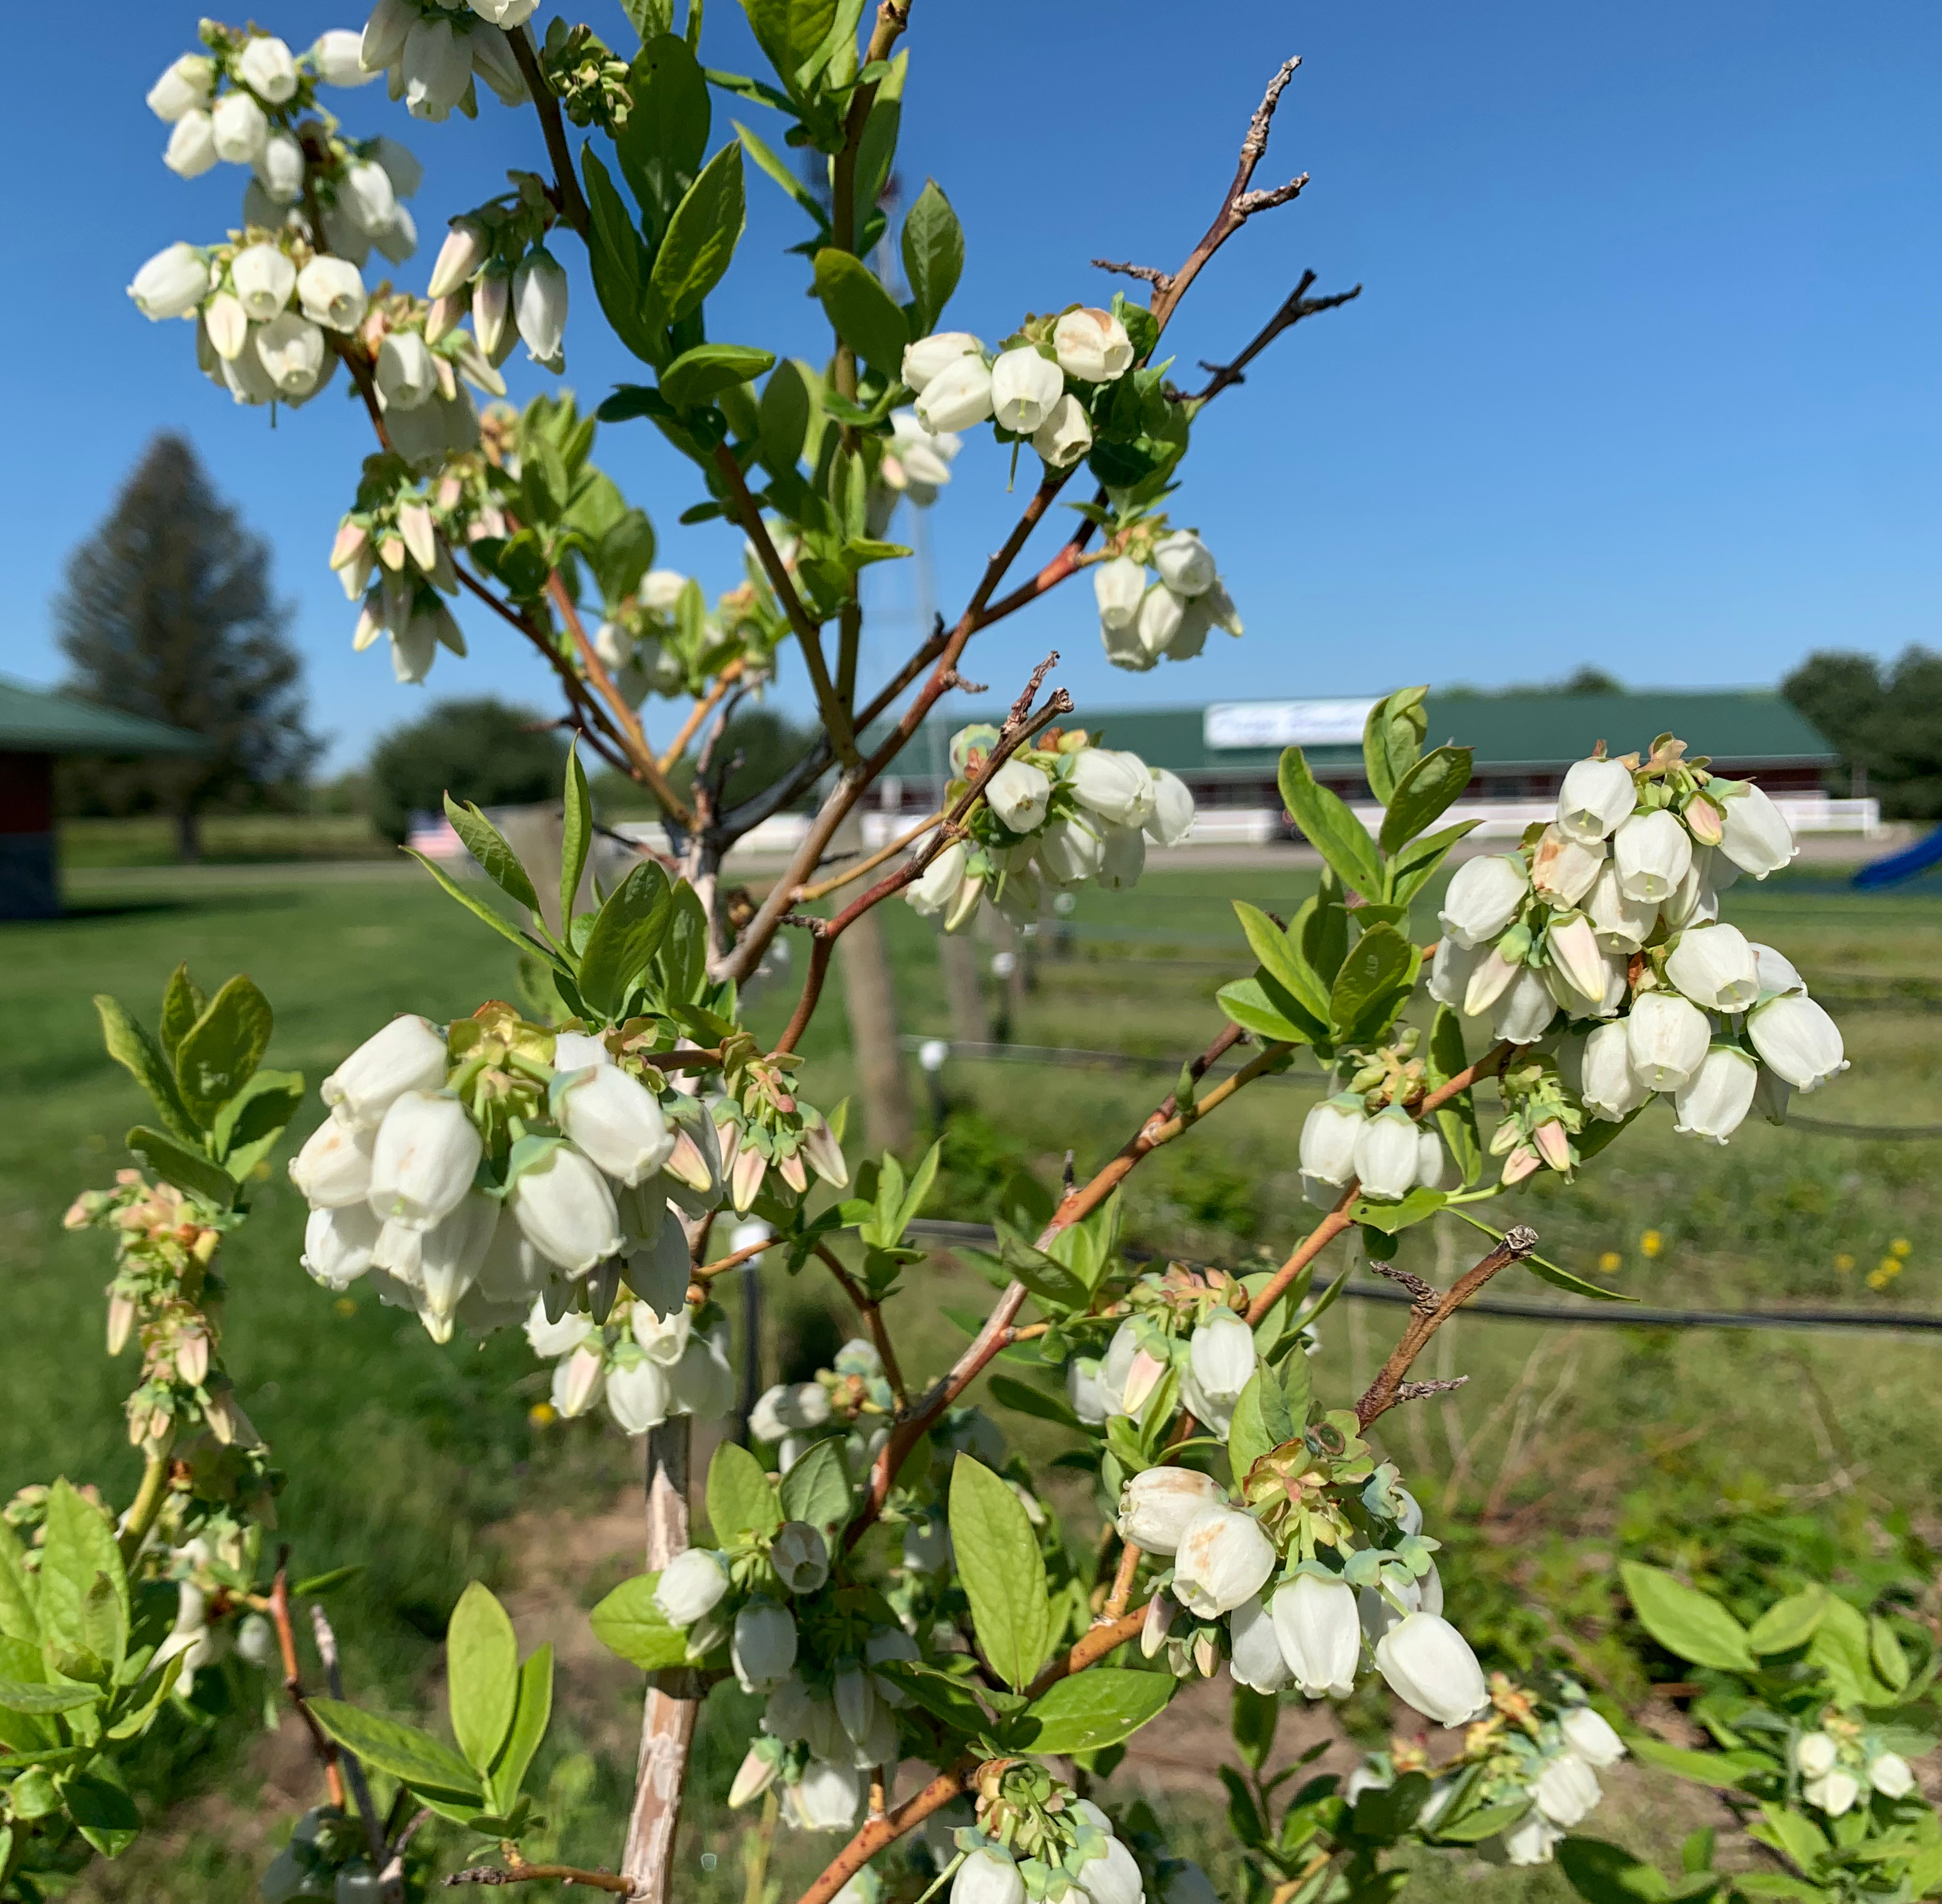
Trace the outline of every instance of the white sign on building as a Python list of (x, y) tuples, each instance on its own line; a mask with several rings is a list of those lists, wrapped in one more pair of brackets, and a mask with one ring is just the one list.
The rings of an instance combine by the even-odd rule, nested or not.
[(1203, 742), (1208, 749), (1283, 748), (1291, 745), (1354, 745), (1361, 742), (1366, 719), (1377, 701), (1373, 698), (1214, 703), (1205, 708), (1203, 718)]

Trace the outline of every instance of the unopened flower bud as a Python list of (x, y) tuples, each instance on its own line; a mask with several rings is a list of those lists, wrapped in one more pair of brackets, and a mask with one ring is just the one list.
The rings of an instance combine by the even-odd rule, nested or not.
[(1153, 1554), (1173, 1555), (1188, 1527), (1207, 1508), (1224, 1501), (1224, 1489), (1211, 1477), (1186, 1468), (1163, 1465), (1147, 1469), (1129, 1478), (1121, 1492), (1117, 1525), (1122, 1539)]
[(1346, 1697), (1352, 1692), (1361, 1652), (1362, 1631), (1355, 1590), (1344, 1581), (1303, 1573), (1274, 1593), (1268, 1605), (1279, 1645), (1296, 1685), (1306, 1697)]
[[(1596, 1007), (1602, 1003), (1608, 976), (1605, 959), (1591, 923), (1582, 914), (1573, 913), (1553, 917), (1545, 934), (1546, 947), (1553, 966), (1588, 1005)], [(1582, 1005), (1569, 1008), (1575, 1016), (1585, 1015)]]
[(1276, 1559), (1275, 1548), (1253, 1517), (1237, 1509), (1214, 1505), (1205, 1508), (1186, 1528), (1176, 1551), (1174, 1594), (1188, 1609), (1207, 1619), (1227, 1612), (1257, 1593), (1273, 1570)]
[(432, 299), (443, 298), (475, 277), (490, 253), (490, 242), (485, 228), (475, 219), (462, 217), (452, 220), (431, 273), (426, 295)]
[(1103, 308), (1082, 307), (1062, 314), (1055, 325), (1052, 341), (1061, 370), (1081, 381), (1097, 383), (1114, 380), (1125, 373), (1132, 366), (1134, 350), (1123, 323), (1115, 314)]
[(812, 1170), (826, 1183), (835, 1188), (847, 1187), (850, 1174), (841, 1146), (828, 1123), (819, 1116), (813, 1123), (805, 1124), (803, 1154)]
[(828, 1393), (819, 1384), (812, 1382), (792, 1385), (779, 1384), (769, 1388), (758, 1400), (749, 1417), (749, 1431), (761, 1440), (778, 1443), (790, 1434), (821, 1427), (828, 1422), (831, 1410)]
[(731, 1808), (742, 1808), (767, 1792), (773, 1784), (780, 1771), (781, 1759), (772, 1747), (765, 1752), (761, 1743), (750, 1747), (733, 1780), (727, 1801)]
[(554, 1372), (550, 1397), (556, 1410), (564, 1419), (574, 1419), (587, 1412), (599, 1399), (604, 1384), (604, 1362), (598, 1345), (584, 1343), (557, 1364)]

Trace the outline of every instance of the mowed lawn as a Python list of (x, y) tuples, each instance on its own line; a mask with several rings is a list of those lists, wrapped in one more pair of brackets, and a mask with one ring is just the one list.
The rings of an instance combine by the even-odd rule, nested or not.
[[(119, 1137), (142, 1110), (133, 1084), (101, 1054), (90, 995), (108, 990), (150, 1021), (166, 974), (183, 957), (206, 987), (247, 970), (277, 1009), (272, 1063), (305, 1072), (314, 1094), (296, 1136), (316, 1119), (315, 1083), (360, 1039), (401, 1009), (448, 1018), (517, 990), (507, 948), (424, 883), (339, 867), (326, 879), (242, 872), (85, 875), (68, 920), (0, 928), (11, 1006), (0, 1058), (0, 1266), (14, 1296), (0, 1447), (0, 1495), (63, 1471), (125, 1502), (137, 1469), (118, 1414), (135, 1364), (101, 1353), (105, 1241), (60, 1227), (70, 1198), (127, 1162)], [(245, 1405), (290, 1477), (279, 1511), (303, 1572), (359, 1559), (369, 1571), (333, 1602), (357, 1683), (398, 1711), (429, 1697), (435, 1638), (464, 1581), (476, 1575), (584, 1608), (627, 1569), (623, 1546), (581, 1547), (559, 1529), (617, 1513), (639, 1451), (597, 1422), (547, 1426), (528, 1418), (545, 1376), (516, 1336), (435, 1348), (410, 1317), (317, 1290), (298, 1266), (303, 1211), (281, 1166), (255, 1190), (253, 1220), (227, 1253), (226, 1353)], [(1435, 1373), (1471, 1376), (1467, 1391), (1393, 1417), (1388, 1448), (1469, 1538), (1522, 1550), (1608, 1535), (1640, 1492), (1849, 1506), (1929, 1525), (1942, 1453), (1932, 1404), (1934, 1337), (1585, 1328), (1472, 1319), (1444, 1332)], [(1658, 1107), (1570, 1188), (1548, 1181), (1482, 1214), (1537, 1227), (1546, 1254), (1616, 1290), (1669, 1308), (1812, 1304), (1942, 1311), (1936, 1171), (1942, 1144), (1749, 1127), (1724, 1149), (1676, 1137)], [(1227, 901), (1239, 895), (1287, 915), (1313, 876), (1275, 865), (1152, 872), (1132, 894), (1083, 893), (1065, 933), (1040, 936), (1013, 1040), (1166, 1060), (1154, 1073), (951, 1061), (945, 1171), (930, 1214), (979, 1220), (1009, 1171), (1028, 1166), (1052, 1182), (1068, 1148), (1082, 1174), (1110, 1155), (1219, 1025), (1212, 992), (1250, 967)], [(1863, 897), (1819, 867), (1729, 893), (1726, 916), (1784, 950), (1842, 1018), (1854, 1070), (1797, 1107), (1815, 1119), (1859, 1126), (1942, 1125), (1942, 988), (1931, 976), (1942, 885)], [(1283, 1257), (1315, 1217), (1300, 1202), (1294, 1140), (1319, 1082), (1313, 1064), (1251, 1090), (1130, 1180), (1128, 1234), (1144, 1247), (1247, 1269)], [(615, 1664), (596, 1699), (567, 1708), (560, 1746), (595, 1749), (602, 1768), (571, 1834), (578, 1854), (608, 1857), (639, 1675)], [(90, 1883), (93, 1895), (240, 1899), (253, 1880), (209, 1823)], [(942, 1368), (963, 1339), (942, 1310), (976, 1306), (987, 1288), (970, 1268), (942, 1257), (915, 1271), (900, 1328), (914, 1375)], [(1317, 1386), (1335, 1406), (1353, 1397), (1394, 1337), (1396, 1310), (1344, 1302), (1325, 1323)], [(899, 905), (885, 913), (906, 1032), (948, 1030), (933, 929)], [(769, 1376), (851, 1320), (806, 1279), (769, 1288)], [(807, 1094), (829, 1105), (852, 1088), (840, 986), (833, 983), (807, 1042)], [(1404, 1265), (1446, 1277), (1465, 1262), (1467, 1232), (1441, 1224), (1404, 1238)], [(741, 1893), (725, 1819), (700, 1807), (697, 1828), (720, 1847), (723, 1893)], [(751, 1005), (758, 1033), (773, 1036), (793, 1000), (786, 975)], [(261, 1782), (218, 1753), (205, 1770), (233, 1798)], [(712, 1752), (732, 1765), (747, 1716), (722, 1714)], [(1058, 1431), (1031, 1422), (1018, 1438), (1049, 1455)], [(1551, 1300), (1542, 1284), (1516, 1276), (1504, 1293)], [(935, 1133), (914, 1066), (921, 1146)], [(271, 1790), (258, 1835), (288, 1814)]]

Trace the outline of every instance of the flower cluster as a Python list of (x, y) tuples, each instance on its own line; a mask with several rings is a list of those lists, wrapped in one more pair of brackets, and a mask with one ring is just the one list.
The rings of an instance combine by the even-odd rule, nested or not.
[(1025, 1904), (1028, 1898), (1052, 1904), (1144, 1904), (1144, 1878), (1134, 1854), (1119, 1838), (1111, 1817), (1097, 1805), (1078, 1795), (1032, 1762), (993, 1759), (977, 1775), (975, 1822), (954, 1834), (960, 1857), (950, 1893), (951, 1904)]
[(531, 358), (556, 374), (564, 370), (563, 342), (569, 292), (565, 274), (542, 240), (554, 217), (543, 182), (535, 174), (514, 173), (516, 190), (452, 220), (433, 267), (427, 293), (433, 303), (435, 326), (455, 327), (469, 304), (480, 347), (495, 364), (504, 360), (516, 339), (525, 341)]
[(1719, 893), (1743, 871), (1760, 879), (1789, 862), (1797, 849), (1784, 818), (1759, 787), (1711, 775), (1668, 736), (1646, 758), (1594, 757), (1575, 764), (1566, 776), (1555, 822), (1533, 831), (1518, 853), (1469, 861), (1452, 878), (1440, 916), (1444, 931), (1429, 983), (1432, 996), (1471, 1018), (1487, 1018), (1494, 1037), (1530, 1046), (1562, 1024), (1570, 1030), (1558, 1064), (1530, 1080), (1523, 1110), (1499, 1132), (1507, 1181), (1544, 1166), (1567, 1171), (1576, 1160), (1570, 1110), (1579, 1103), (1591, 1118), (1622, 1122), (1658, 1092), (1674, 1097), (1680, 1131), (1723, 1142), (1760, 1100), (1778, 1122), (1790, 1090), (1810, 1091), (1846, 1067), (1839, 1031), (1784, 957), (1719, 920)]
[(1894, 1800), (1908, 1795), (1916, 1787), (1915, 1775), (1904, 1757), (1885, 1746), (1863, 1725), (1831, 1711), (1824, 1715), (1819, 1726), (1799, 1736), (1793, 1742), (1790, 1756), (1805, 1800), (1832, 1819), (1841, 1818), (1871, 1792)]
[[(1105, 748), (1084, 730), (1048, 728), (1008, 758), (985, 785), (983, 800), (905, 893), (906, 901), (924, 916), (941, 916), (945, 931), (961, 931), (974, 921), (980, 898), (988, 898), (1008, 918), (1018, 923), (1037, 918), (1046, 892), (1068, 891), (1089, 880), (1110, 890), (1131, 887), (1144, 871), (1147, 841), (1171, 846), (1185, 839), (1192, 826), (1195, 806), (1185, 784), (1166, 770), (1150, 768), (1136, 755)], [(952, 798), (961, 794), (999, 742), (999, 730), (987, 724), (963, 728), (951, 741)]]
[(1365, 1064), (1358, 1064), (1342, 1089), (1313, 1107), (1305, 1118), (1298, 1146), (1304, 1193), (1309, 1201), (1328, 1208), (1352, 1179), (1359, 1184), (1362, 1195), (1381, 1201), (1399, 1200), (1416, 1188), (1438, 1189), (1444, 1180), (1447, 1158), (1435, 1126), (1413, 1119), (1406, 1107), (1423, 1094), (1423, 1064), (1414, 1057), (1419, 1034), (1411, 1027)]
[(508, 107), (523, 105), (529, 96), (509, 35), (531, 16), (535, 0), (475, 0), (474, 5), (441, 5), (440, 0), (378, 0), (363, 30), (358, 53), (362, 70), (368, 76), (385, 72), (391, 98), (403, 100), (414, 118), (443, 122), (455, 108), (468, 118), (477, 116), (476, 75)]
[(630, 1282), (651, 1286), (654, 1295), (621, 1294), (600, 1323), (587, 1313), (568, 1310), (550, 1315), (544, 1298), (536, 1298), (524, 1330), (535, 1355), (556, 1364), (550, 1400), (560, 1417), (575, 1418), (602, 1403), (615, 1424), (629, 1435), (639, 1436), (672, 1416), (688, 1414), (707, 1422), (721, 1419), (734, 1404), (734, 1383), (725, 1318), (712, 1305), (697, 1315), (688, 1307), (688, 1263), (685, 1237), (677, 1253), (671, 1244), (657, 1250), (650, 1266), (630, 1272)]
[(1521, 1809), (1477, 1848), (1491, 1863), (1525, 1866), (1551, 1863), (1556, 1844), (1594, 1811), (1604, 1796), (1597, 1774), (1619, 1763), (1626, 1749), (1613, 1725), (1586, 1701), (1582, 1689), (1567, 1680), (1536, 1692), (1518, 1685), (1499, 1673), (1490, 1679), (1488, 1713), (1466, 1730), (1460, 1754), (1448, 1763), (1432, 1766), (1422, 1742), (1397, 1739), (1349, 1775), (1344, 1795), (1352, 1801), (1362, 1790), (1386, 1789), (1402, 1774), (1414, 1771), (1432, 1777), (1433, 1786), (1416, 1818), (1416, 1829), (1434, 1836), (1438, 1823), (1459, 1811), (1469, 1814)]
[[(1093, 581), (1104, 650), (1112, 665), (1134, 672), (1149, 671), (1162, 659), (1183, 662), (1201, 654), (1210, 629), (1218, 626), (1236, 638), (1244, 632), (1241, 618), (1218, 571), (1215, 559), (1196, 530), (1169, 531), (1163, 517), (1144, 519), (1115, 537), (1116, 551), (1093, 568)], [(1147, 568), (1156, 572), (1150, 583)]]

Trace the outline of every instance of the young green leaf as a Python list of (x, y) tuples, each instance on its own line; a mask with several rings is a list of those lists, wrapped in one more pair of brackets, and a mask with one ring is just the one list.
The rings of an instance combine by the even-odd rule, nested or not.
[(104, 1044), (109, 1055), (124, 1067), (148, 1094), (170, 1131), (188, 1143), (200, 1143), (201, 1131), (181, 1097), (172, 1067), (145, 1028), (108, 994), (97, 994), (93, 1001), (102, 1024)]
[(112, 1859), (126, 1850), (139, 1833), (142, 1818), (129, 1793), (116, 1781), (120, 1774), (107, 1758), (96, 1757), (88, 1771), (68, 1779), (63, 1790), (63, 1808), (82, 1837), (103, 1857)]
[[(1475, 1112), (1473, 1092), (1466, 1089), (1445, 1103), (1435, 1113), (1438, 1128), (1458, 1168), (1463, 1183), (1466, 1186), (1476, 1183), (1481, 1173), (1484, 1153)], [(1431, 1027), (1426, 1062), (1426, 1079), (1432, 1089), (1440, 1088), (1468, 1067), (1460, 1015), (1453, 1008), (1440, 1005)]]
[(672, 914), (672, 901), (667, 877), (654, 862), (644, 861), (635, 866), (606, 900), (595, 919), (580, 954), (578, 984), (583, 998), (595, 1011), (611, 1018), (618, 1014), (630, 990), (646, 975)]
[(611, 179), (590, 143), (582, 148), (582, 167), (590, 215), (589, 250), (593, 278), (602, 311), (620, 341), (641, 360), (658, 366), (666, 361), (669, 354), (665, 334), (666, 317), (657, 297), (648, 288), (651, 260)]
[(553, 1687), (553, 1653), (550, 1643), (541, 1645), (519, 1669), (514, 1716), (507, 1740), (488, 1780), (488, 1800), (497, 1809), (504, 1812), (516, 1802), (527, 1771), (550, 1723)]
[(674, 323), (698, 309), (726, 272), (743, 232), (746, 215), (742, 148), (738, 142), (724, 146), (697, 176), (675, 209), (650, 273), (649, 283), (666, 311), (666, 322)]
[(593, 819), (590, 794), (585, 771), (577, 756), (577, 735), (570, 743), (565, 777), (559, 899), (560, 933), (562, 941), (569, 941), (579, 890), (592, 842)]
[(1021, 1744), (1033, 1753), (1043, 1756), (1097, 1750), (1126, 1738), (1165, 1710), (1177, 1683), (1169, 1673), (1099, 1666), (1060, 1679), (1028, 1706), (1011, 1730)]
[(453, 1733), (461, 1752), (482, 1780), (486, 1777), (510, 1734), (518, 1697), (519, 1665), (516, 1638), (510, 1620), (497, 1598), (479, 1581), (473, 1581), (464, 1590), (452, 1616), (446, 1638), (449, 1705)]
[(653, 1597), (660, 1577), (658, 1572), (635, 1576), (623, 1582), (594, 1607), (588, 1618), (595, 1636), (618, 1656), (650, 1672), (685, 1665), (688, 1659), (686, 1633), (669, 1622)]
[(900, 244), (905, 277), (912, 295), (911, 333), (920, 337), (934, 331), (962, 274), (965, 245), (961, 225), (947, 197), (934, 179), (929, 179), (905, 215)]
[(643, 45), (629, 69), (628, 87), (633, 104), (624, 122), (615, 130), (614, 141), (623, 175), (642, 206), (650, 244), (657, 249), (672, 215), (703, 165), (711, 126), (712, 106), (706, 78), (691, 48), (665, 29), (654, 35), (643, 35)]
[(755, 1456), (740, 1444), (725, 1440), (717, 1446), (709, 1467), (706, 1494), (708, 1517), (714, 1541), (724, 1547), (749, 1534), (761, 1535), (773, 1532), (783, 1518), (775, 1488)]
[(1747, 1644), (1754, 1654), (1764, 1655), (1790, 1651), (1808, 1643), (1826, 1613), (1828, 1596), (1825, 1589), (1815, 1582), (1800, 1591), (1782, 1599), (1766, 1610), (1748, 1631)]
[(1282, 755), (1278, 777), (1284, 805), (1303, 834), (1346, 886), (1371, 901), (1383, 898), (1383, 877), (1374, 844), (1365, 828), (1339, 796), (1317, 783), (1300, 748), (1289, 748)]
[(179, 1042), (206, 1008), (207, 999), (190, 977), (185, 961), (178, 966), (165, 987), (158, 1028), (161, 1049), (172, 1065)]
[(21, 1546), (12, 1529), (0, 1521), (0, 1639), (17, 1640), (38, 1648), (42, 1636), (38, 1609), (38, 1576), (26, 1572)]
[(1398, 690), (1374, 704), (1365, 721), (1363, 745), (1365, 772), (1372, 794), (1379, 803), (1387, 806), (1416, 759), (1427, 730), (1426, 687), (1416, 687)]
[(1641, 1622), (1654, 1639), (1677, 1657), (1693, 1664), (1720, 1670), (1751, 1673), (1757, 1670), (1757, 1662), (1748, 1643), (1747, 1630), (1729, 1610), (1711, 1596), (1680, 1581), (1662, 1569), (1629, 1560), (1621, 1564), (1621, 1573), (1627, 1593)]
[(1259, 1774), (1270, 1756), (1278, 1725), (1279, 1700), (1274, 1694), (1259, 1693), (1236, 1681), (1233, 1687), (1230, 1719), (1231, 1732), (1242, 1757), (1254, 1771)]
[(1374, 924), (1351, 946), (1335, 978), (1329, 999), (1331, 1027), (1337, 1043), (1369, 1043), (1380, 1036), (1407, 1001), (1420, 962), (1420, 952), (1390, 924)]
[(838, 0), (743, 0), (743, 8), (758, 44), (786, 87), (795, 90), (798, 72), (814, 57), (824, 43), (838, 15)]
[(1668, 1886), (1658, 1870), (1614, 1844), (1589, 1838), (1569, 1837), (1556, 1847), (1555, 1859), (1569, 1882), (1589, 1904), (1654, 1904), (1668, 1896)]
[(142, 1159), (153, 1174), (223, 1211), (231, 1207), (237, 1186), (225, 1168), (168, 1136), (145, 1126), (136, 1126), (125, 1134), (126, 1147)]
[(1237, 1483), (1260, 1457), (1291, 1439), (1300, 1431), (1276, 1370), (1260, 1364), (1245, 1387), (1233, 1411), (1227, 1439), (1230, 1468)]
[(775, 475), (795, 472), (807, 441), (812, 400), (801, 371), (792, 360), (779, 362), (764, 387), (758, 409), (758, 446), (762, 464)]
[(363, 1710), (345, 1701), (314, 1696), (308, 1703), (320, 1723), (332, 1738), (356, 1753), (362, 1761), (404, 1783), (421, 1796), (449, 1803), (468, 1802), (476, 1809), (481, 1806), (483, 1795), (477, 1776), (462, 1758), (428, 1733)]
[(1481, 815), (1408, 843), (1391, 861), (1388, 880), (1389, 895), (1392, 902), (1407, 905), (1432, 878), (1454, 845), (1483, 822)]
[(217, 1110), (210, 1134), (211, 1142), (228, 1174), (240, 1183), (273, 1146), (302, 1104), (305, 1089), (301, 1073), (258, 1070), (243, 1090)]
[(1018, 1691), (1029, 1683), (1051, 1645), (1051, 1613), (1043, 1559), (1026, 1510), (1006, 1483), (970, 1456), (960, 1453), (954, 1460), (950, 1487), (948, 1521), (959, 1571), (970, 1604), (976, 1636), (988, 1664), (1004, 1683)]
[(894, 381), (900, 369), (903, 350), (911, 339), (902, 310), (861, 260), (846, 252), (826, 247), (816, 253), (814, 268), (816, 291), (836, 332), (868, 364)]
[(694, 409), (768, 372), (776, 360), (773, 354), (750, 347), (724, 344), (709, 344), (695, 346), (675, 359), (662, 374), (660, 387), (663, 398), (678, 411)]
[(786, 1517), (807, 1523), (831, 1540), (849, 1519), (852, 1490), (844, 1462), (841, 1437), (832, 1436), (813, 1443), (781, 1476), (780, 1503)]
[(1401, 778), (1388, 802), (1378, 840), (1384, 854), (1394, 854), (1407, 843), (1414, 840), (1463, 794), (1472, 776), (1473, 755), (1472, 749), (1442, 745), (1416, 762)]
[(47, 1640), (53, 1644), (93, 1650), (87, 1599), (98, 1577), (104, 1579), (118, 1608), (121, 1630), (125, 1633), (130, 1610), (127, 1581), (113, 1530), (101, 1513), (63, 1478), (57, 1480), (48, 1497), (39, 1578), (39, 1618)]
[(1228, 1019), (1268, 1042), (1295, 1045), (1323, 1042), (1327, 1039), (1327, 1025), (1312, 1018), (1293, 996), (1264, 974), (1224, 985), (1216, 993), (1216, 1001)]
[(538, 896), (528, 874), (509, 843), (474, 802), (458, 803), (447, 791), (443, 797), (446, 816), (475, 861), (504, 892), (536, 915), (540, 912)]
[(1327, 1022), (1330, 1006), (1330, 989), (1304, 957), (1293, 932), (1285, 932), (1264, 911), (1242, 901), (1234, 901), (1233, 908), (1251, 950), (1268, 975), (1303, 1006), (1318, 1021)]

